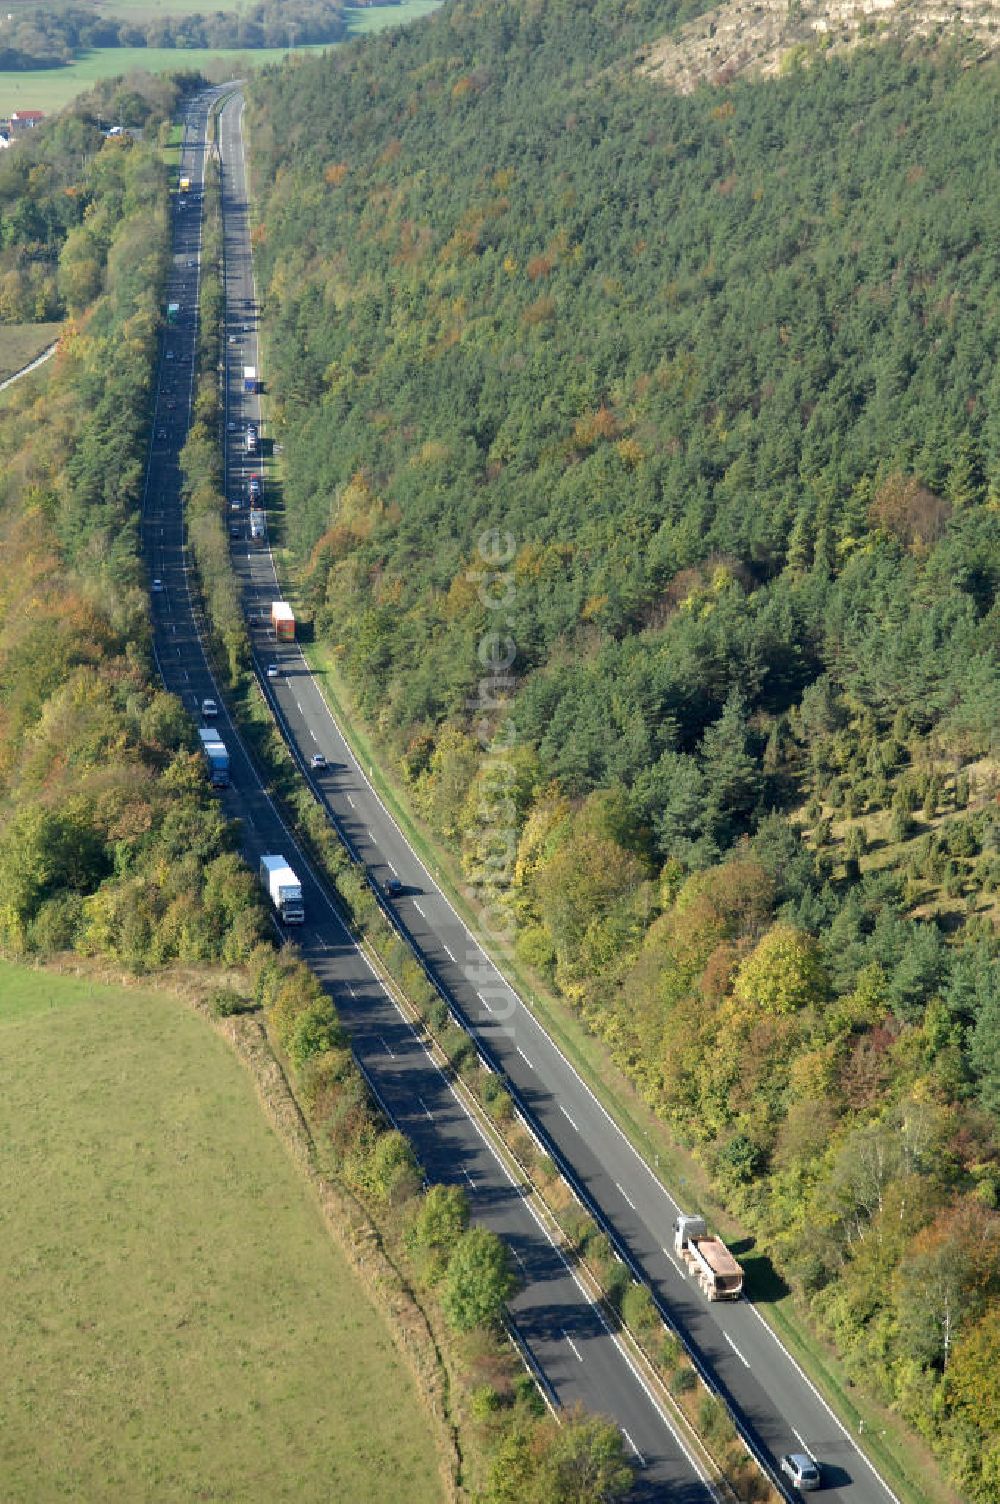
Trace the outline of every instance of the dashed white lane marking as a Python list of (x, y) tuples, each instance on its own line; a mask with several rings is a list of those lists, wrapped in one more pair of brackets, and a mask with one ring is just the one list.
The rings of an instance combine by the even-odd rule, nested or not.
[(443, 943), (443, 948), (446, 953), (454, 964), (455, 960), (454, 954), (448, 946), (448, 945)]
[(422, 1096), (418, 1096), (418, 1100), (425, 1114), (429, 1120), (433, 1121), (433, 1113), (428, 1107)]
[(575, 1131), (579, 1131), (575, 1122), (565, 1107), (559, 1104), (559, 1109)]
[(426, 912), (418, 900), (414, 899), (414, 906), (426, 921), (427, 917)]
[(477, 991), (477, 995), (488, 1011), (493, 1011), (492, 1006), (488, 1000), (482, 992)]
[(523, 1258), (516, 1248), (511, 1248), (510, 1250), (517, 1262), (523, 1273), (526, 1273), (526, 1267)]
[(663, 1246), (662, 1250), (669, 1260), (679, 1275), (686, 1278), (685, 1272), (678, 1263), (669, 1249)]
[(793, 1434), (805, 1453), (815, 1462), (815, 1459), (807, 1444), (802, 1436), (795, 1428), (791, 1428)]
[(347, 801), (353, 810), (355, 807), (354, 800), (350, 794), (346, 794)]
[(615, 1184), (629, 1206), (636, 1211), (635, 1204), (619, 1182), (616, 1181)]
[(641, 1467), (645, 1467), (646, 1463), (644, 1458), (626, 1429), (622, 1428), (622, 1434)]
[(476, 1182), (474, 1177), (467, 1168), (463, 1167), (463, 1173), (468, 1182), (471, 1186), (475, 1187)]
[(534, 1066), (520, 1046), (517, 1046), (517, 1052), (526, 1063), (530, 1069), (534, 1070)]
[(383, 1036), (380, 1035), (379, 1038), (383, 1048), (390, 1058), (395, 1058), (395, 1054)]
[(573, 1352), (578, 1361), (583, 1362), (583, 1359), (574, 1341), (564, 1330), (562, 1334)]
[(749, 1369), (750, 1365), (748, 1361), (727, 1333), (723, 1331), (722, 1335), (740, 1361)]

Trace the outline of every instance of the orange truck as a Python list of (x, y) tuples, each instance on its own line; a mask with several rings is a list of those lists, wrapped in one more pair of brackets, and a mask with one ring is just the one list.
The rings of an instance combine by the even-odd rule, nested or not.
[(274, 601), (271, 607), (271, 623), (277, 641), (295, 641), (295, 619), (293, 611), (289, 604), (283, 601)]

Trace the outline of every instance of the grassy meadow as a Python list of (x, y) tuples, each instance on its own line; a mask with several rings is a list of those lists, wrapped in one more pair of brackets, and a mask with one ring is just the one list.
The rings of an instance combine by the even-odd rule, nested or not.
[[(156, 73), (199, 68), (216, 81), (245, 76), (249, 71), (288, 56), (288, 49), (226, 50), (228, 49), (140, 48), (101, 48), (89, 50), (68, 67), (22, 71), (0, 71), (0, 116), (7, 116), (15, 109), (39, 109), (49, 114), (56, 111), (101, 79), (140, 70)], [(348, 10), (350, 35), (373, 32), (418, 19), (437, 8), (441, 0), (402, 0), (397, 4)], [(148, 19), (151, 15), (168, 13), (178, 15), (208, 10), (233, 9), (237, 0), (211, 0), (211, 4), (185, 0), (108, 0), (100, 8), (103, 12), (134, 20)], [(296, 52), (323, 51), (322, 45), (295, 48)]]
[(367, 1501), (385, 1497), (385, 1479), (411, 1504), (440, 1498), (434, 1446), (413, 1385), (386, 1329), (325, 1232), (314, 1202), (260, 1111), (251, 1081), (220, 1038), (177, 1000), (151, 990), (113, 987), (0, 963), (0, 1218), (4, 1256), (0, 1268), (0, 1402), (4, 1504), (80, 1499)]
[(58, 338), (62, 326), (59, 322), (49, 323), (0, 325), (0, 382), (5, 380), (30, 362)]

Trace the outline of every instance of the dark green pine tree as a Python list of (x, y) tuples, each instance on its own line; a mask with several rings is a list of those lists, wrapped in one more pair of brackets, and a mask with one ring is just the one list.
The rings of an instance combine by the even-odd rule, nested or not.
[(749, 736), (745, 702), (740, 690), (734, 689), (730, 693), (719, 719), (706, 730), (701, 743), (702, 770), (705, 778), (705, 809), (707, 829), (722, 848), (748, 827), (750, 817), (758, 801), (762, 786), (762, 773), (758, 762), (749, 749)]

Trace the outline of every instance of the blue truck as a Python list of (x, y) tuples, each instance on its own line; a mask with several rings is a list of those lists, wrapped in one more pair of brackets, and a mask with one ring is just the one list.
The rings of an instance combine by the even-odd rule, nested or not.
[(204, 726), (199, 729), (199, 735), (211, 786), (217, 788), (228, 787), (230, 782), (230, 763), (228, 751), (218, 732), (212, 727)]

